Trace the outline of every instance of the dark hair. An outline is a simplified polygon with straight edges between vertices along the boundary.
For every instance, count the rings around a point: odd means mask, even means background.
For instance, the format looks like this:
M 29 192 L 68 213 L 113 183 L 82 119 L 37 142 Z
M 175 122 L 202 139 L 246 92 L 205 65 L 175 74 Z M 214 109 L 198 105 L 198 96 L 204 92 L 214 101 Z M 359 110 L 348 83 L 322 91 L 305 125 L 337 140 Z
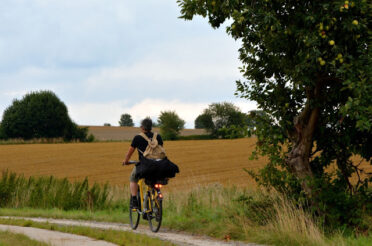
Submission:
M 145 131 L 151 131 L 152 129 L 152 120 L 150 118 L 147 118 L 143 119 L 141 123 L 141 127 L 143 127 Z

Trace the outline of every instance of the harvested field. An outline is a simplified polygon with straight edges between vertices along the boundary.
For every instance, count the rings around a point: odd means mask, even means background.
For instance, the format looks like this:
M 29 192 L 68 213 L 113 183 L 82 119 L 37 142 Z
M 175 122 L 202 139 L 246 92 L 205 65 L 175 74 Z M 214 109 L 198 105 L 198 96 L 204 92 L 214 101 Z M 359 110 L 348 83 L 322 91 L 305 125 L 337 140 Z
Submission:
M 129 147 L 130 142 L 103 142 L 99 143 L 79 143 L 57 144 L 33 144 L 11 145 L 0 145 L 0 170 L 10 170 L 26 176 L 54 175 L 61 178 L 66 177 L 71 180 L 80 180 L 86 177 L 91 181 L 102 183 L 108 182 L 115 185 L 121 185 L 128 184 L 132 166 L 122 166 L 121 163 Z M 256 138 L 244 138 L 246 139 L 226 140 L 166 141 L 165 146 L 170 159 L 179 165 L 181 172 L 176 178 L 172 179 L 170 187 L 186 190 L 192 187 L 218 182 L 226 185 L 233 184 L 240 186 L 256 186 L 243 169 L 256 170 L 266 164 L 268 159 L 249 160 L 249 155 L 255 146 Z M 368 167 L 368 171 L 372 172 L 372 166 L 365 162 L 361 166 Z M 138 159 L 137 152 L 132 159 Z M 354 158 L 357 163 L 360 158 Z
M 110 126 L 112 127 L 106 126 L 88 126 L 89 134 L 93 134 L 97 140 L 104 141 L 111 141 L 109 140 L 117 141 L 130 140 L 141 131 L 139 127 L 118 127 Z M 206 134 L 206 131 L 203 129 L 183 129 L 180 134 L 181 136 L 200 135 Z M 160 132 L 159 128 L 152 129 L 156 132 Z
M 102 183 L 108 182 L 112 184 L 123 185 L 128 183 L 132 166 L 122 166 L 121 163 L 129 147 L 130 142 L 105 142 L 101 143 L 80 143 L 58 144 L 40 144 L 0 145 L 0 170 L 8 169 L 18 173 L 22 173 L 26 176 L 35 175 L 53 175 L 57 177 L 66 177 L 73 181 L 88 177 L 90 181 L 96 181 Z M 180 166 L 181 173 L 171 181 L 172 187 L 186 188 L 216 182 L 227 184 L 252 185 L 252 182 L 242 168 L 255 169 L 262 166 L 265 161 L 264 159 L 249 161 L 248 155 L 254 147 L 256 139 L 249 139 L 228 140 L 166 141 L 165 145 L 169 158 Z M 136 152 L 132 159 L 138 159 Z

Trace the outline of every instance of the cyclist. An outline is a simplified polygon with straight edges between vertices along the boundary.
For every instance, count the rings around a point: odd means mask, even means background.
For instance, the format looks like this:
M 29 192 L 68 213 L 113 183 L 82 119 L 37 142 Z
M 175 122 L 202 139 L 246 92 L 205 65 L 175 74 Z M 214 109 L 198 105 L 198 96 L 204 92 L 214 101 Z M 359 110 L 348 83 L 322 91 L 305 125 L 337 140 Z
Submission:
M 131 157 L 137 147 L 139 158 L 141 161 L 141 157 L 146 149 L 148 142 L 140 135 L 136 135 L 133 139 L 125 158 L 124 162 L 123 160 L 123 165 L 128 165 Z M 131 197 L 131 207 L 134 208 L 138 208 L 137 194 L 138 190 L 138 179 L 135 178 L 136 171 L 136 167 L 134 167 L 130 176 L 130 187 Z M 152 120 L 149 118 L 145 118 L 145 119 L 141 121 L 141 130 L 147 137 L 151 139 L 152 138 L 154 134 L 151 130 L 152 130 Z M 163 141 L 160 135 L 158 133 L 156 138 L 157 140 L 159 145 L 163 146 Z

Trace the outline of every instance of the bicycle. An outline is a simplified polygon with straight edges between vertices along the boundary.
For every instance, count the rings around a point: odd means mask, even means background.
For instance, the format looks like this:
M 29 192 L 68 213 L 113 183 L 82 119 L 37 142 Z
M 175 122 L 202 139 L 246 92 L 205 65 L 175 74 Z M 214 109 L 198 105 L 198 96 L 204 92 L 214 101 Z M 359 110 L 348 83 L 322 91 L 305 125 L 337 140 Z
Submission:
M 158 232 L 160 228 L 162 220 L 162 204 L 163 196 L 161 192 L 162 185 L 168 184 L 168 179 L 160 180 L 155 181 L 151 180 L 140 179 L 138 182 L 138 191 L 137 193 L 138 209 L 133 208 L 129 205 L 129 215 L 131 228 L 134 230 L 138 228 L 140 217 L 142 216 L 144 220 L 148 220 L 149 225 L 152 232 Z M 138 164 L 138 161 L 129 161 L 129 164 Z

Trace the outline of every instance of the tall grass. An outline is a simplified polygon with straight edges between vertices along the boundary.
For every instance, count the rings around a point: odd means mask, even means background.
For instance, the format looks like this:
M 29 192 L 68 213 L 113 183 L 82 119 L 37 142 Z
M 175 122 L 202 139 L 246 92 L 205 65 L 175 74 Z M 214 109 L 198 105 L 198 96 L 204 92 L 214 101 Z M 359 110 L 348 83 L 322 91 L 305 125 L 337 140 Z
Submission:
M 189 192 L 187 195 L 178 193 L 171 193 L 166 199 L 165 215 L 164 224 L 170 228 L 187 230 L 196 233 L 200 233 L 221 238 L 244 240 L 280 245 L 325 245 L 325 237 L 319 222 L 315 221 L 313 217 L 302 208 L 295 206 L 295 204 L 279 194 L 274 192 L 256 191 L 233 187 L 227 188 L 220 185 L 211 185 L 213 186 L 200 187 Z
M 261 190 L 255 190 L 233 187 L 227 187 L 217 184 L 197 187 L 187 192 L 180 192 L 174 191 L 170 193 L 165 192 L 163 226 L 172 229 L 181 230 L 228 240 L 233 239 L 268 244 L 285 245 L 364 245 L 362 241 L 368 241 L 372 236 L 367 234 L 363 237 L 345 237 L 342 232 L 325 235 L 321 222 L 312 217 L 310 213 L 278 193 Z M 26 178 L 7 172 L 3 172 L 0 182 L 0 207 L 15 208 L 35 208 L 35 211 L 26 211 L 23 215 L 45 216 L 72 217 L 77 216 L 81 219 L 95 219 L 107 221 L 127 222 L 127 212 L 129 208 L 129 187 L 121 187 L 103 186 L 95 184 L 90 186 L 87 179 L 82 182 L 71 183 L 66 179 L 57 179 L 53 177 Z M 11 209 L 1 210 L 1 215 L 12 215 Z M 13 214 L 22 215 L 22 210 L 15 210 Z M 47 209 L 44 213 L 36 208 Z M 78 211 L 93 211 L 88 213 Z M 61 212 L 55 210 L 57 207 Z
M 26 178 L 7 171 L 3 171 L 0 181 L 0 207 L 8 207 L 19 208 L 23 207 L 38 208 L 57 208 L 65 210 L 80 209 L 90 209 L 88 210 L 108 208 L 109 204 L 109 186 L 107 185 L 102 186 L 95 183 L 91 186 L 89 185 L 87 177 L 84 181 L 71 183 L 66 179 L 57 179 L 52 176 L 48 177 L 34 177 Z

